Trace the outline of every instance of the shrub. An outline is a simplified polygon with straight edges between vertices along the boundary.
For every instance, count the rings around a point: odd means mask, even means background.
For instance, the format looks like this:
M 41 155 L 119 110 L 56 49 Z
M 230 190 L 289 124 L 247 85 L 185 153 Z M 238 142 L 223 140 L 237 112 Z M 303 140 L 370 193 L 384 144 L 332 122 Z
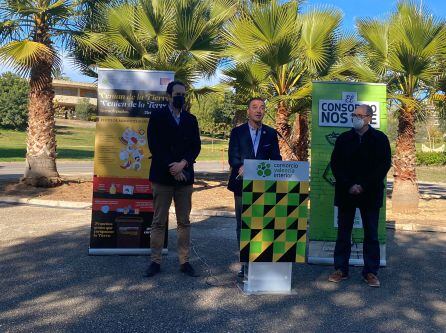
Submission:
M 17 130 L 26 130 L 28 119 L 28 101 L 29 85 L 26 80 L 12 73 L 8 72 L 0 75 L 0 127 Z
M 74 111 L 73 111 L 66 107 L 59 104 L 59 103 L 55 98 L 53 102 L 54 109 L 54 113 L 56 118 L 70 119 L 73 118 Z
M 417 160 L 417 165 L 436 166 L 442 165 L 446 165 L 446 154 L 445 152 L 441 153 L 433 152 L 417 152 L 416 156 Z
M 93 119 L 95 114 L 94 109 L 89 103 L 89 101 L 86 97 L 80 100 L 80 101 L 75 107 L 75 114 L 77 119 L 86 120 L 91 120 Z

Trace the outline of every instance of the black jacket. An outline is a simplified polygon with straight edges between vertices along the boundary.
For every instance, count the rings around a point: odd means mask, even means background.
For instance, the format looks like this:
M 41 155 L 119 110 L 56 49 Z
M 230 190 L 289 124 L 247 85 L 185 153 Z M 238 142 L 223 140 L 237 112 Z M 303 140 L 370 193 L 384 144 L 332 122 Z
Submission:
M 331 156 L 331 167 L 336 180 L 335 189 L 335 206 L 348 206 L 377 208 L 382 207 L 385 184 L 384 180 L 391 165 L 391 151 L 389 141 L 386 135 L 380 131 L 370 127 L 361 138 L 354 129 L 341 134 L 336 141 L 334 149 Z M 349 189 L 356 184 L 360 184 L 365 191 L 359 195 L 353 195 L 348 193 Z
M 270 160 L 282 160 L 280 153 L 278 142 L 277 133 L 274 129 L 266 125 L 262 125 L 261 135 L 257 152 L 257 155 L 255 155 L 251 136 L 248 123 L 246 123 L 234 128 L 231 132 L 228 153 L 229 164 L 231 168 L 230 178 L 228 184 L 228 189 L 237 195 L 241 195 L 242 191 L 242 178 L 236 179 L 240 167 L 244 164 L 244 159 Z
M 168 107 L 158 111 L 152 112 L 149 122 L 147 131 L 148 143 L 152 156 L 152 160 L 149 179 L 153 182 L 165 185 L 176 185 L 180 184 L 189 185 L 194 183 L 194 172 L 193 165 L 201 150 L 201 142 L 199 132 L 198 123 L 195 116 L 185 111 L 181 112 L 179 126 L 175 121 Z M 169 164 L 173 162 L 179 162 L 184 158 L 188 164 L 184 169 L 187 178 L 187 182 L 177 182 L 169 172 Z

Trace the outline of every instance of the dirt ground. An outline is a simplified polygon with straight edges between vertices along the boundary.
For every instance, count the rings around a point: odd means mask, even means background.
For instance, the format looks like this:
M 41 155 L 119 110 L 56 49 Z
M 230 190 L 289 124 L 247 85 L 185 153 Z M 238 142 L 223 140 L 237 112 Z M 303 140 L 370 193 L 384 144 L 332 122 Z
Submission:
M 78 202 L 89 202 L 92 198 L 92 181 L 74 180 L 65 180 L 62 186 L 51 188 L 37 188 L 20 183 L 14 182 L 0 182 L 0 194 L 3 196 L 13 196 L 27 198 L 32 198 L 48 200 L 75 201 Z
M 85 202 L 91 201 L 92 195 L 92 182 L 88 180 L 66 180 L 62 186 L 47 189 L 43 188 L 35 188 L 20 184 L 15 183 L 0 182 L 0 195 L 7 196 L 14 196 L 30 198 L 36 198 L 48 200 L 55 200 Z M 233 211 L 233 194 L 226 189 L 226 179 L 214 180 L 199 178 L 194 186 L 193 205 L 193 210 L 220 210 Z M 405 221 L 419 224 L 438 225 L 442 225 L 446 226 L 446 200 L 440 199 L 420 199 L 420 208 L 418 214 L 397 214 L 392 212 L 391 199 L 387 198 L 387 220 L 403 223 Z
M 15 182 L 0 182 L 0 196 L 14 196 L 26 198 L 35 198 L 47 200 L 76 201 L 74 202 L 88 202 L 92 200 L 92 182 L 88 180 L 65 180 L 62 186 L 51 188 L 36 188 Z M 233 209 L 233 194 L 226 189 L 226 180 L 216 180 L 197 179 L 194 189 L 193 200 L 193 210 L 224 210 Z

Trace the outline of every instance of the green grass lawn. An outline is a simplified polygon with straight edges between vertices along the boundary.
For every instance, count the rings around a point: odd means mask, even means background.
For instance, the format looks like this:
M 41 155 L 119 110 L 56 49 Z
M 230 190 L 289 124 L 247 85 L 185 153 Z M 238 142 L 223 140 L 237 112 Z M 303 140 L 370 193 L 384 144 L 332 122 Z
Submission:
M 73 160 L 91 160 L 94 155 L 94 142 L 95 128 L 85 128 L 62 126 L 56 126 L 56 131 L 58 159 Z M 0 162 L 23 161 L 26 153 L 26 133 L 18 131 L 6 130 L 1 129 L 0 132 Z M 198 160 L 221 160 L 222 158 L 227 161 L 227 140 L 213 139 L 204 136 L 202 139 L 202 149 Z
M 201 137 L 202 143 L 201 152 L 198 158 L 199 161 L 218 161 L 222 160 L 227 161 L 228 155 L 227 156 L 228 141 L 226 140 L 216 139 L 212 140 L 211 138 L 207 137 Z
M 419 181 L 432 182 L 437 182 L 446 183 L 446 166 L 419 166 L 416 171 L 417 175 Z
M 84 128 L 60 126 L 56 126 L 56 132 L 58 157 L 59 159 L 82 160 L 88 160 L 93 158 L 94 152 L 94 138 L 95 128 Z M 4 162 L 23 161 L 26 153 L 26 133 L 22 132 L 2 129 L 0 132 L 0 161 Z

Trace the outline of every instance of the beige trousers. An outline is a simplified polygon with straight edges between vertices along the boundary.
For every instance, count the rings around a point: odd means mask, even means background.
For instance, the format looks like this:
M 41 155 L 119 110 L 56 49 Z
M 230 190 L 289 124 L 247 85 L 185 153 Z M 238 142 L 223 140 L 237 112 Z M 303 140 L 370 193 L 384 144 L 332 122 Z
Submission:
M 177 248 L 180 265 L 189 261 L 190 247 L 190 221 L 191 201 L 193 185 L 182 185 L 174 186 L 164 185 L 157 183 L 152 183 L 154 206 L 154 214 L 152 223 L 150 240 L 151 248 L 151 260 L 156 263 L 161 264 L 162 250 L 165 239 L 165 229 L 167 225 L 169 210 L 173 198 L 175 209 L 177 220 Z

